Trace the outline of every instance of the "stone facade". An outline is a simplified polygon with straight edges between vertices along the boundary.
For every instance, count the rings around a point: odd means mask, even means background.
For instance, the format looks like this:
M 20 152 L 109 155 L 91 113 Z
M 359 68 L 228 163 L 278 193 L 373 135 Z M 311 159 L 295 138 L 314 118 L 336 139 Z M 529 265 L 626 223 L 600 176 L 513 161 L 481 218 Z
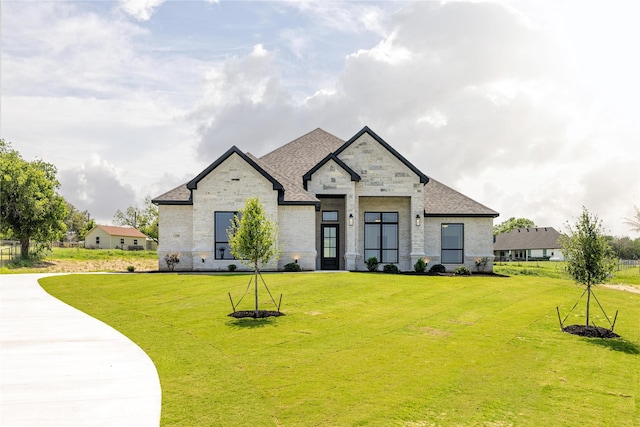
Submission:
M 215 258 L 215 212 L 233 213 L 243 209 L 246 199 L 257 196 L 270 220 L 277 222 L 279 229 L 278 247 L 281 256 L 263 268 L 267 270 L 282 270 L 287 263 L 296 262 L 305 270 L 333 269 L 365 271 L 365 215 L 369 213 L 397 213 L 397 225 L 380 229 L 397 230 L 397 235 L 380 237 L 380 245 L 368 248 L 369 254 L 382 249 L 394 255 L 382 242 L 386 239 L 397 240 L 397 267 L 403 271 L 411 271 L 417 259 L 426 258 L 430 266 L 441 261 L 441 226 L 448 223 L 464 224 L 463 264 L 474 271 L 476 258 L 493 259 L 493 219 L 497 213 L 439 183 L 429 184 L 429 178 L 416 168 L 373 132 L 366 127 L 346 143 L 319 129 L 299 138 L 259 159 L 245 154 L 234 147 L 186 185 L 173 189 L 153 201 L 160 206 L 160 269 L 166 269 L 163 261 L 165 254 L 178 253 L 181 261 L 176 270 L 226 271 L 231 262 L 246 270 L 239 261 Z M 368 225 L 369 232 L 376 232 L 376 228 Z M 449 271 L 459 265 L 446 265 Z
M 489 262 L 485 269 L 487 271 L 492 271 L 493 259 L 493 218 L 463 217 L 429 217 L 424 219 L 425 225 L 424 230 L 426 243 L 425 248 L 425 257 L 428 269 L 433 265 L 441 263 L 441 248 L 442 224 L 463 224 L 464 230 L 464 241 L 463 246 L 464 264 L 444 264 L 448 271 L 452 271 L 459 266 L 464 265 L 472 271 L 476 271 L 475 260 L 483 258 L 487 258 Z

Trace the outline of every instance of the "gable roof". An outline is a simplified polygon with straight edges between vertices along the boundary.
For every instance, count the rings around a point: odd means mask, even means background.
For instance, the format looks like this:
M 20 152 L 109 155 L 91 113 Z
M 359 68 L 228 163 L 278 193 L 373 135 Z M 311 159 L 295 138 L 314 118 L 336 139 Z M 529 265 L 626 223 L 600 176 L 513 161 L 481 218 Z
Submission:
M 89 233 L 98 228 L 102 229 L 104 231 L 108 234 L 112 236 L 125 237 L 130 237 L 147 238 L 147 236 L 138 230 L 134 228 L 130 227 L 110 226 L 104 225 L 96 225 L 93 229 L 89 231 Z
M 347 148 L 366 132 L 420 178 L 420 182 L 424 183 L 425 216 L 498 217 L 498 213 L 424 174 L 369 128 L 365 126 L 355 135 L 346 142 L 322 129 L 318 128 L 282 146 L 259 158 L 248 153 L 244 153 L 234 146 L 192 180 L 173 189 L 153 199 L 152 203 L 159 205 L 189 205 L 193 203 L 192 190 L 197 188 L 198 182 L 218 166 L 232 154 L 236 153 L 272 183 L 274 190 L 278 190 L 278 204 L 299 204 L 319 206 L 320 202 L 315 195 L 306 191 L 306 185 L 312 174 L 329 161 L 333 160 L 348 173 L 354 181 L 359 181 L 361 176 L 338 158 L 338 154 Z
M 463 217 L 498 217 L 499 213 L 464 195 L 432 178 L 430 178 L 428 183 L 424 187 L 423 194 L 424 192 L 425 216 L 428 217 L 456 216 Z
M 335 153 L 330 153 L 310 170 L 303 175 L 303 186 L 306 191 L 307 187 L 307 183 L 311 178 L 314 173 L 323 166 L 329 161 L 332 160 L 345 171 L 351 176 L 351 181 L 360 181 L 361 179 L 360 175 L 354 171 L 347 165 L 341 160 L 337 157 Z
M 495 236 L 494 250 L 552 249 L 561 249 L 562 247 L 558 241 L 561 234 L 552 227 L 533 227 L 529 228 L 518 228 L 506 233 L 502 233 Z
M 261 157 L 260 161 L 273 169 L 277 169 L 285 176 L 299 185 L 303 184 L 302 178 L 306 173 L 323 160 L 326 156 L 330 154 L 340 147 L 345 141 L 319 128 L 318 128 L 292 141 Z
M 192 190 L 197 188 L 197 183 L 215 169 L 232 155 L 236 154 L 248 163 L 262 175 L 271 182 L 273 186 L 273 190 L 282 190 L 284 189 L 282 185 L 251 158 L 238 149 L 235 145 L 226 152 L 210 165 L 187 184 L 187 189 Z
M 367 133 L 405 165 L 415 173 L 420 178 L 420 182 L 426 184 L 429 180 L 429 178 L 393 148 L 374 132 L 365 125 L 360 131 L 341 146 L 333 153 L 337 156 L 365 133 Z

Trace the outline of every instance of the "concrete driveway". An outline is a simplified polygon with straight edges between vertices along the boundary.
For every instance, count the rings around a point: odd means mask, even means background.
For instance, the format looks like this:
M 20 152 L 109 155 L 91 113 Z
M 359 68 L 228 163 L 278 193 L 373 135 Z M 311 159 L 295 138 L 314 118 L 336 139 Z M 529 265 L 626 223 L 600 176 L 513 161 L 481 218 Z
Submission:
M 0 275 L 0 425 L 9 427 L 36 426 L 119 426 L 158 426 L 160 421 L 161 401 L 160 383 L 155 367 L 147 355 L 135 344 L 111 327 L 50 296 L 39 285 L 37 280 L 47 275 Z

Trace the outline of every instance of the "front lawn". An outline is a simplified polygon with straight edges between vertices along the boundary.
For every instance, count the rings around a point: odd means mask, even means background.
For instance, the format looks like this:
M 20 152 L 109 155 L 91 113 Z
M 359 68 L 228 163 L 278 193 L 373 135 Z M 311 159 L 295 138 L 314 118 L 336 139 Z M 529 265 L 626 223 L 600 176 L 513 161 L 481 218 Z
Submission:
M 78 275 L 51 277 L 40 281 L 48 292 L 115 327 L 141 346 L 153 360 L 159 372 L 163 393 L 162 426 L 514 426 L 573 426 L 640 425 L 638 373 L 640 369 L 640 294 L 597 287 L 595 293 L 610 315 L 620 310 L 615 330 L 623 339 L 610 340 L 582 338 L 560 332 L 555 306 L 567 314 L 583 290 L 567 280 L 530 276 L 502 277 L 445 277 L 348 273 L 268 274 L 264 276 L 276 300 L 282 292 L 285 316 L 257 320 L 226 317 L 231 310 L 227 291 L 237 300 L 246 290 L 249 275 L 160 274 Z M 573 311 L 567 323 L 584 323 L 584 304 Z M 608 326 L 598 309 L 591 309 L 597 325 Z M 261 308 L 273 309 L 261 288 Z M 251 291 L 240 309 L 252 309 Z

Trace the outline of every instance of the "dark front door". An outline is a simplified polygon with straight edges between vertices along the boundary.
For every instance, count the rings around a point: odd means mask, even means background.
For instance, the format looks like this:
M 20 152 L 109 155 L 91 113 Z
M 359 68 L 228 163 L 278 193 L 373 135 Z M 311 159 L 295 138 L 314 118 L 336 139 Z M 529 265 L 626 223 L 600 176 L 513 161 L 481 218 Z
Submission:
M 321 253 L 321 270 L 335 270 L 339 269 L 338 239 L 339 229 L 338 225 L 322 225 L 321 232 L 322 236 L 321 237 L 322 244 Z

